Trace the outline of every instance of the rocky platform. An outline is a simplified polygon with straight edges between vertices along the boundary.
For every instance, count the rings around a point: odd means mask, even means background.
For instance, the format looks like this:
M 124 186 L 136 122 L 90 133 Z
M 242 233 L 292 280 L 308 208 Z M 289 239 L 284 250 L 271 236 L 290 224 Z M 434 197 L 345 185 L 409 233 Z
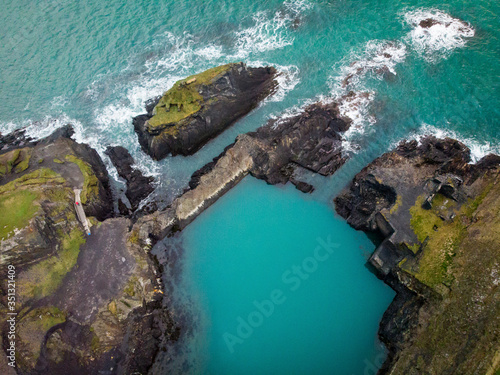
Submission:
M 384 154 L 361 171 L 352 182 L 335 200 L 336 209 L 354 228 L 377 234 L 381 242 L 369 261 L 383 280 L 396 290 L 397 296 L 384 315 L 380 326 L 379 335 L 390 351 L 388 358 L 380 374 L 494 374 L 500 363 L 498 344 L 500 336 L 500 231 L 500 156 L 488 155 L 475 164 L 470 164 L 470 150 L 457 140 L 428 137 L 420 141 L 402 142 L 394 151 Z
M 257 106 L 260 101 L 274 92 L 277 85 L 275 80 L 276 70 L 272 67 L 249 68 L 244 63 L 234 63 L 213 68 L 179 81 L 161 97 L 149 101 L 146 106 L 147 113 L 133 118 L 133 124 L 143 150 L 155 160 L 160 160 L 170 154 L 175 155 L 191 155 L 213 138 Z

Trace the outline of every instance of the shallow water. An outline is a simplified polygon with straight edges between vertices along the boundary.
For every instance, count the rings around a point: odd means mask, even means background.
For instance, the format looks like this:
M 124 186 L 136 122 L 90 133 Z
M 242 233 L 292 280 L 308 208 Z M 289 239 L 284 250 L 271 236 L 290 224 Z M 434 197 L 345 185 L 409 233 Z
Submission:
M 392 293 L 364 267 L 366 257 L 374 248 L 362 233 L 355 232 L 333 214 L 331 199 L 365 165 L 403 139 L 428 133 L 459 138 L 471 147 L 475 160 L 488 152 L 499 151 L 500 65 L 499 2 L 490 0 L 470 1 L 434 1 L 292 0 L 216 1 L 174 0 L 152 2 L 131 0 L 90 1 L 50 0 L 38 3 L 22 0 L 3 4 L 0 16 L 0 129 L 2 133 L 27 125 L 34 136 L 44 136 L 70 121 L 75 127 L 77 140 L 91 144 L 102 154 L 107 145 L 123 145 L 131 151 L 141 169 L 158 177 L 157 197 L 167 202 L 183 189 L 193 172 L 217 155 L 239 134 L 256 129 L 270 118 L 295 113 L 306 104 L 318 100 L 339 100 L 343 114 L 352 118 L 353 125 L 343 144 L 351 158 L 332 178 L 312 177 L 317 189 L 312 197 L 247 179 L 185 230 L 181 263 L 190 285 L 176 284 L 178 306 L 192 306 L 193 317 L 201 319 L 193 330 L 195 341 L 185 344 L 195 351 L 185 352 L 189 366 L 197 364 L 199 372 L 237 371 L 241 373 L 269 365 L 269 373 L 308 373 L 361 374 L 371 366 L 363 364 L 365 357 L 372 363 L 377 356 L 376 327 Z M 165 91 L 178 79 L 213 66 L 240 60 L 252 65 L 273 64 L 281 71 L 279 92 L 191 157 L 174 157 L 155 162 L 141 151 L 131 124 L 131 117 L 143 112 L 143 101 Z M 274 288 L 288 288 L 280 280 L 282 273 L 317 247 L 316 237 L 332 235 L 342 245 L 287 301 L 229 356 L 219 334 L 224 330 L 235 331 L 237 316 L 249 316 L 253 299 L 265 299 Z M 430 18 L 442 23 L 426 29 L 419 23 Z M 117 187 L 123 186 L 103 154 Z M 304 347 L 311 348 L 308 358 L 302 355 Z M 186 290 L 196 298 L 183 298 Z M 311 313 L 305 308 L 315 305 Z

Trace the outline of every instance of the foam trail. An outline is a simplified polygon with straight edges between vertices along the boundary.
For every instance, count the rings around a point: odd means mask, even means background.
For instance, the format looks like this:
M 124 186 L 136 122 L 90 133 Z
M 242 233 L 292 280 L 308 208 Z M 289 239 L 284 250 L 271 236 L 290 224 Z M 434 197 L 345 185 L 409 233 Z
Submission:
M 292 45 L 294 41 L 294 37 L 290 33 L 291 29 L 300 22 L 300 18 L 305 11 L 312 8 L 312 4 L 305 0 L 297 0 L 293 1 L 289 0 L 283 3 L 283 9 L 276 11 L 272 17 L 269 17 L 268 12 L 258 12 L 253 16 L 254 26 L 249 27 L 236 33 L 237 42 L 235 47 L 236 51 L 230 58 L 234 58 L 243 59 L 252 54 L 256 54 L 272 50 L 279 49 Z
M 449 15 L 437 9 L 431 8 L 422 8 L 414 10 L 408 11 L 402 16 L 405 23 L 413 28 L 406 36 L 405 41 L 412 45 L 415 50 L 429 62 L 435 62 L 441 59 L 446 59 L 454 49 L 464 47 L 468 38 L 475 36 L 475 30 L 470 24 Z

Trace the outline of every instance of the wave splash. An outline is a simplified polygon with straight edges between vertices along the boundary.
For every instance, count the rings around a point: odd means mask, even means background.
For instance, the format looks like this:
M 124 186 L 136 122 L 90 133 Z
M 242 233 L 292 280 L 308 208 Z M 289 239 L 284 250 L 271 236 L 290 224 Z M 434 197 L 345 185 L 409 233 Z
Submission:
M 351 126 L 344 136 L 344 149 L 348 152 L 355 152 L 359 147 L 356 142 L 357 138 L 369 130 L 377 120 L 371 112 L 371 105 L 376 96 L 375 91 L 369 87 L 368 83 L 370 79 L 382 80 L 396 74 L 396 66 L 404 62 L 408 53 L 408 46 L 414 50 L 429 63 L 433 63 L 441 59 L 446 58 L 457 48 L 465 47 L 468 38 L 474 37 L 475 31 L 470 24 L 434 8 L 421 8 L 404 11 L 403 16 L 404 23 L 411 26 L 412 30 L 400 40 L 394 41 L 369 41 L 360 52 L 354 52 L 341 62 L 338 74 L 330 79 L 331 98 L 326 99 L 336 101 L 339 105 L 340 115 L 351 121 Z
M 344 135 L 344 147 L 347 152 L 356 151 L 355 138 L 364 133 L 376 122 L 376 118 L 370 113 L 370 106 L 375 97 L 375 92 L 368 87 L 367 83 L 369 79 L 381 80 L 391 75 L 396 75 L 396 66 L 405 60 L 407 53 L 406 45 L 397 41 L 380 41 L 374 40 L 368 42 L 361 52 L 354 52 L 346 59 L 341 62 L 339 74 L 330 80 L 331 95 L 330 99 L 338 103 L 341 117 L 347 119 L 352 123 L 349 129 Z
M 471 137 L 465 137 L 452 130 L 438 128 L 430 124 L 423 123 L 419 130 L 412 134 L 409 139 L 414 139 L 420 142 L 425 136 L 432 135 L 438 138 L 446 138 L 446 137 L 458 140 L 467 146 L 471 152 L 471 163 L 475 163 L 485 156 L 491 153 L 500 154 L 500 144 L 497 142 L 479 141 Z M 391 145 L 395 147 L 397 144 Z
M 423 8 L 405 12 L 403 16 L 404 22 L 413 28 L 407 35 L 405 39 L 423 58 L 430 62 L 435 62 L 441 59 L 445 59 L 449 57 L 454 49 L 465 47 L 467 40 L 475 35 L 475 30 L 469 23 L 453 17 L 437 9 L 425 9 Z
M 304 0 L 296 1 L 285 1 L 282 8 L 274 13 L 272 17 L 268 17 L 268 12 L 258 12 L 253 16 L 254 26 L 241 30 L 236 33 L 237 42 L 236 43 L 236 53 L 230 57 L 242 59 L 246 58 L 250 55 L 256 53 L 260 53 L 285 47 L 293 44 L 294 40 L 294 36 L 289 34 L 289 30 L 295 28 L 301 21 L 301 16 L 304 11 L 312 8 L 312 4 Z

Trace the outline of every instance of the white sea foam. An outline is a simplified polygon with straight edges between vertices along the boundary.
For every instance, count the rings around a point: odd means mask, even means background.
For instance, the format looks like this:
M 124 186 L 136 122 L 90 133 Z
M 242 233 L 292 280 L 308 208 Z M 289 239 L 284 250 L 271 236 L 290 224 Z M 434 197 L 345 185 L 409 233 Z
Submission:
M 236 34 L 237 39 L 236 46 L 236 51 L 232 58 L 244 59 L 250 55 L 283 48 L 293 44 L 294 37 L 290 30 L 296 22 L 300 20 L 300 16 L 307 10 L 312 8 L 312 4 L 308 1 L 304 0 L 288 0 L 283 3 L 283 9 L 278 10 L 271 16 L 266 12 L 262 11 L 256 13 L 253 17 L 254 25 L 239 31 Z
M 288 0 L 283 3 L 283 4 L 285 8 L 294 13 L 298 15 L 302 13 L 307 10 L 312 9 L 313 5 L 310 1 L 306 0 Z
M 364 84 L 363 80 L 368 75 L 373 78 L 382 79 L 388 73 L 396 75 L 395 66 L 404 61 L 408 52 L 404 43 L 393 41 L 384 41 L 372 40 L 367 43 L 365 47 L 361 52 L 354 52 L 346 59 L 341 62 L 340 74 L 334 78 L 334 90 L 338 91 L 354 89 Z
M 444 138 L 446 137 L 458 140 L 467 146 L 471 152 L 471 162 L 474 163 L 478 161 L 483 157 L 491 153 L 500 155 L 500 144 L 497 142 L 491 143 L 487 141 L 482 141 L 469 137 L 465 137 L 454 131 L 446 129 L 441 129 L 431 125 L 423 123 L 420 129 L 416 132 L 408 137 L 410 139 L 414 139 L 420 142 L 425 136 L 432 135 L 438 138 Z M 393 144 L 391 148 L 394 148 L 399 142 Z
M 288 32 L 288 26 L 290 19 L 278 12 L 271 18 L 268 17 L 266 12 L 259 12 L 252 17 L 256 25 L 237 32 L 236 52 L 232 58 L 242 59 L 246 58 L 253 53 L 260 53 L 285 47 L 293 44 L 294 38 Z
M 406 11 L 403 16 L 403 21 L 413 28 L 406 37 L 406 41 L 413 46 L 413 48 L 429 62 L 435 62 L 443 58 L 447 58 L 454 49 L 464 47 L 468 38 L 473 37 L 475 33 L 474 29 L 470 24 L 449 15 L 437 9 L 429 8 L 415 9 L 417 10 Z
M 288 92 L 294 89 L 300 81 L 299 75 L 300 71 L 298 67 L 294 65 L 283 66 L 278 64 L 261 61 L 252 61 L 247 63 L 247 66 L 252 67 L 273 66 L 277 69 L 277 74 L 276 81 L 278 82 L 278 86 L 276 92 L 271 96 L 264 100 L 261 104 L 268 102 L 279 102 L 283 100 Z
M 355 138 L 364 133 L 377 121 L 370 111 L 372 103 L 375 97 L 375 92 L 369 86 L 367 81 L 371 78 L 381 80 L 389 74 L 396 75 L 396 66 L 405 60 L 408 51 L 404 43 L 393 41 L 382 41 L 374 40 L 368 42 L 362 51 L 354 51 L 346 58 L 341 61 L 338 69 L 339 73 L 330 80 L 331 96 L 328 100 L 333 100 L 339 104 L 339 111 L 341 116 L 351 121 L 351 125 L 348 131 L 343 135 L 344 141 L 344 149 L 348 152 L 353 152 L 357 148 Z

